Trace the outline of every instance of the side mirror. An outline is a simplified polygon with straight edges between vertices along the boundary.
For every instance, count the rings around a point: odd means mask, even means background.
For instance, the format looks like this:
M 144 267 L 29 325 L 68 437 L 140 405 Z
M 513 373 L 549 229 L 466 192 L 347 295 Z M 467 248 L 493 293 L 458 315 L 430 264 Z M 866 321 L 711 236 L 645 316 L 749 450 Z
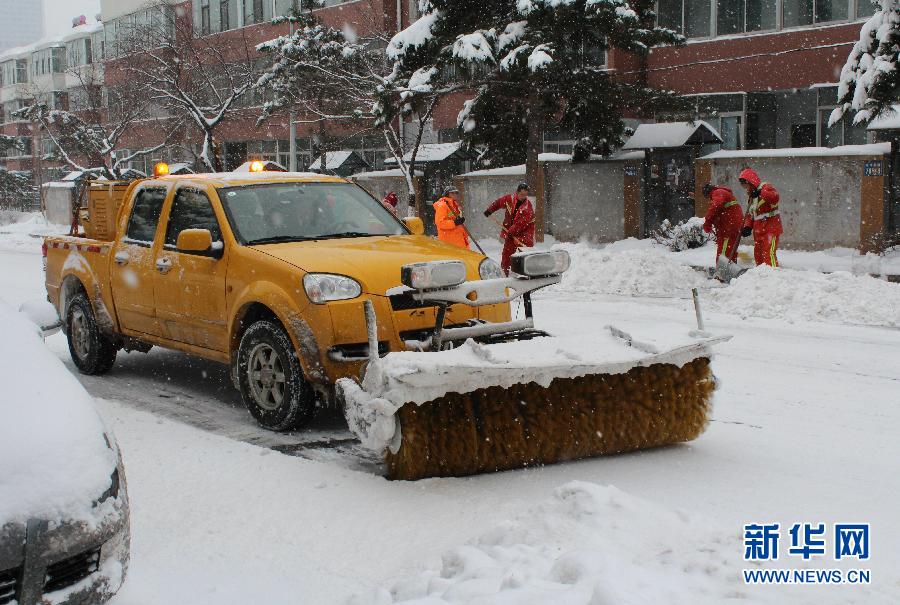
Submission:
M 213 245 L 211 233 L 208 229 L 185 229 L 180 232 L 177 239 L 176 248 L 178 252 L 193 254 L 204 254 L 216 257 L 221 256 L 222 248 L 213 249 Z
M 403 219 L 403 222 L 413 235 L 423 235 L 425 232 L 424 224 L 421 218 L 417 217 L 408 217 Z

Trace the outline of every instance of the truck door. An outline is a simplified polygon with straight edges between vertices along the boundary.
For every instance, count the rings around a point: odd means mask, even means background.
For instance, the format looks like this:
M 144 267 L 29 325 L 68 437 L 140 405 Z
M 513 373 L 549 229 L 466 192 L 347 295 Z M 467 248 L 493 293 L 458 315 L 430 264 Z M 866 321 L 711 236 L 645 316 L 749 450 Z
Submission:
M 166 337 L 172 340 L 216 351 L 228 351 L 225 299 L 227 257 L 218 220 L 208 195 L 200 189 L 184 185 L 176 191 L 168 216 L 164 242 L 157 256 L 154 278 L 158 314 Z M 178 236 L 184 229 L 207 229 L 211 232 L 214 250 L 204 253 L 179 252 L 176 247 Z
M 167 194 L 166 187 L 146 187 L 136 192 L 125 232 L 118 235 L 113 252 L 113 264 L 110 271 L 111 284 L 117 317 L 123 331 L 160 336 L 161 332 L 155 311 L 153 251 L 159 220 Z

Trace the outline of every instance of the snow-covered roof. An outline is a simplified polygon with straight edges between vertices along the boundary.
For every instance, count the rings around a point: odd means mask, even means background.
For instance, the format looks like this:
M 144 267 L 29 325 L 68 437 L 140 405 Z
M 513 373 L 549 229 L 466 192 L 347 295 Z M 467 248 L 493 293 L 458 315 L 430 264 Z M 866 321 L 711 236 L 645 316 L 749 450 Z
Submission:
M 91 35 L 92 34 L 103 30 L 103 22 L 94 21 L 96 22 L 79 25 L 74 27 L 59 39 L 63 42 L 66 42 Z
M 355 179 L 362 178 L 400 178 L 405 176 L 400 168 L 392 169 L 377 171 L 372 171 L 357 173 L 351 176 Z M 419 170 L 415 170 L 415 176 L 423 176 L 423 172 Z
M 279 171 L 286 172 L 286 168 L 279 163 L 269 160 L 263 161 L 263 171 Z M 245 162 L 233 170 L 233 172 L 242 173 L 250 173 L 250 167 L 252 163 L 260 160 L 250 160 Z M 170 174 L 173 173 L 170 165 Z
M 511 176 L 524 176 L 526 173 L 526 164 L 494 168 L 472 171 L 458 176 L 465 177 Z M 571 155 L 567 154 L 551 153 L 543 153 L 539 155 L 539 162 L 566 162 L 571 161 Z M 643 151 L 637 151 L 624 154 L 618 154 L 608 159 L 619 161 L 629 159 L 642 159 L 644 155 Z M 607 159 L 600 156 L 596 155 L 591 155 L 591 161 L 602 161 Z
M 645 124 L 639 125 L 634 134 L 622 148 L 626 150 L 634 150 L 660 148 L 671 148 L 689 145 L 696 145 L 722 143 L 723 139 L 715 129 L 703 120 L 694 122 L 684 122 Z
M 876 144 L 852 145 L 840 146 L 832 148 L 824 147 L 812 147 L 752 150 L 721 150 L 702 157 L 701 159 L 752 158 L 818 157 L 851 156 L 862 156 L 881 155 L 890 153 L 890 143 L 874 143 Z
M 892 110 L 874 120 L 867 126 L 867 130 L 896 130 L 900 129 L 900 104 L 892 106 Z
M 326 170 L 336 170 L 340 168 L 351 159 L 355 160 L 359 164 L 363 164 L 368 165 L 366 161 L 354 150 L 338 150 L 326 153 Z M 322 159 L 320 155 L 310 165 L 310 170 L 321 170 Z
M 415 163 L 443 162 L 458 153 L 463 157 L 460 151 L 461 142 L 454 142 L 450 143 L 423 144 L 419 146 L 416 156 Z M 412 161 L 412 151 L 405 153 L 403 158 L 406 163 Z M 395 164 L 397 159 L 388 157 L 385 161 L 386 164 Z

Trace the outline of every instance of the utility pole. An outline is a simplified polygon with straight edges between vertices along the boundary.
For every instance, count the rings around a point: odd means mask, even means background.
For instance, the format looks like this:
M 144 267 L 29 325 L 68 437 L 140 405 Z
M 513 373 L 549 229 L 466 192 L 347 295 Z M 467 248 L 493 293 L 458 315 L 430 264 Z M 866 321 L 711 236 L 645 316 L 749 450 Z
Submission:
M 289 164 L 288 168 L 290 172 L 296 172 L 297 168 L 296 123 L 296 117 L 293 103 L 292 102 L 288 112 L 289 128 Z M 289 32 L 291 36 L 294 32 L 294 24 L 292 20 L 289 20 Z M 302 8 L 302 4 L 298 1 L 298 13 Z

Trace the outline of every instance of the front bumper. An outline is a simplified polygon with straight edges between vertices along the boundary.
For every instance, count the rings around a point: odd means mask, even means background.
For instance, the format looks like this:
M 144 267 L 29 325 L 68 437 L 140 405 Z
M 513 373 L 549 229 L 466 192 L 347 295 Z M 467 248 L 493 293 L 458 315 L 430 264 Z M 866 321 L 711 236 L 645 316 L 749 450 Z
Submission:
M 102 520 L 94 526 L 81 522 L 49 522 L 45 520 L 32 519 L 26 524 L 8 524 L 0 528 L 0 577 L 7 580 L 0 592 L 0 605 L 15 602 L 19 605 L 96 605 L 105 602 L 117 592 L 125 578 L 130 557 L 130 529 L 128 503 L 123 482 L 118 496 L 98 505 L 103 511 Z

